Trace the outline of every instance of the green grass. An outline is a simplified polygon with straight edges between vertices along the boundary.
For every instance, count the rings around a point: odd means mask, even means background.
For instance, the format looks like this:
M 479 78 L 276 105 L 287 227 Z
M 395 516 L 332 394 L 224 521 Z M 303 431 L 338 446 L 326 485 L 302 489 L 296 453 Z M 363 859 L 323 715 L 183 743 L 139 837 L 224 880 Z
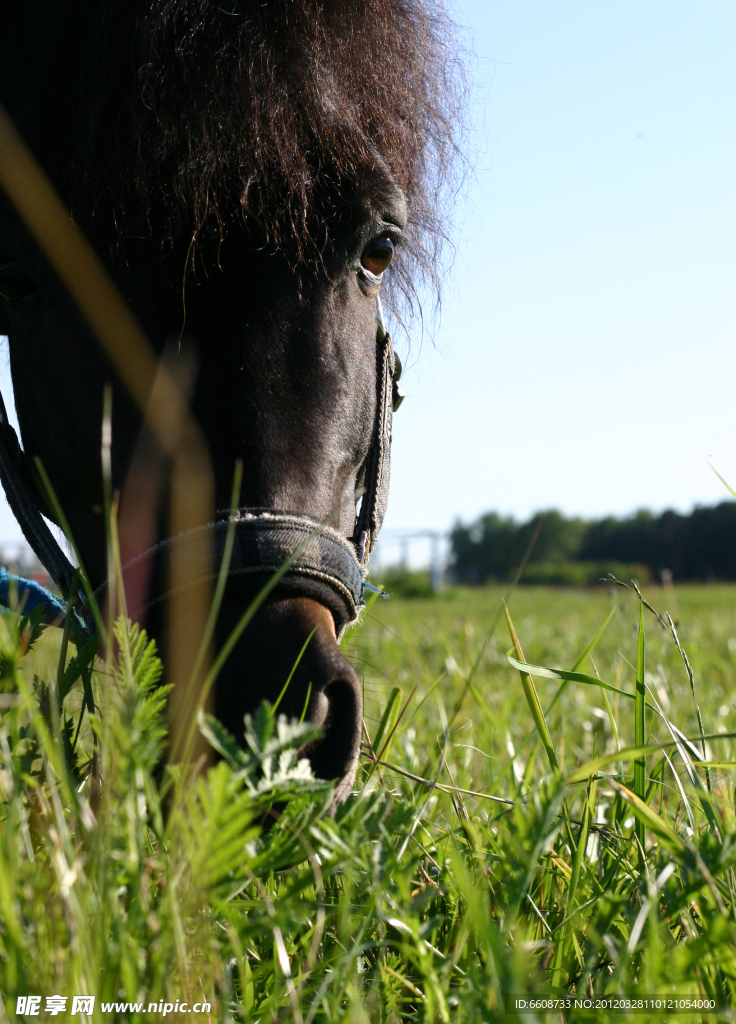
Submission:
M 693 677 L 668 630 L 645 608 L 641 638 L 638 594 L 613 586 L 582 591 L 518 587 L 508 602 L 521 672 L 506 659 L 512 644 L 498 589 L 448 589 L 442 596 L 377 600 L 345 647 L 364 681 L 366 729 L 384 764 L 375 764 L 367 744 L 353 795 L 332 820 L 324 816 L 331 788 L 312 779 L 294 749 L 307 736 L 264 708 L 248 723 L 245 753 L 212 723 L 206 729 L 225 759 L 197 781 L 180 769 L 158 771 L 166 722 L 156 660 L 142 636 L 119 625 L 119 658 L 92 676 L 97 715 L 85 717 L 75 751 L 70 753 L 82 698 L 81 683 L 70 689 L 57 726 L 58 631 L 47 631 L 28 653 L 29 624 L 6 614 L 0 622 L 0 688 L 19 701 L 0 715 L 0 982 L 5 1018 L 13 1021 L 17 995 L 95 994 L 94 1020 L 152 1020 L 151 1015 L 121 1008 L 102 1014 L 101 1002 L 211 1001 L 210 1019 L 248 1021 L 488 1021 L 498 1019 L 510 994 L 531 998 L 678 995 L 736 1005 L 736 820 L 731 732 L 736 734 L 736 587 L 646 588 L 644 596 L 658 611 L 670 610 Z M 722 1019 L 720 1014 L 693 1013 L 677 1020 Z M 624 1019 L 624 1012 L 608 1011 L 595 1019 Z M 543 1019 L 536 1009 L 513 1019 Z

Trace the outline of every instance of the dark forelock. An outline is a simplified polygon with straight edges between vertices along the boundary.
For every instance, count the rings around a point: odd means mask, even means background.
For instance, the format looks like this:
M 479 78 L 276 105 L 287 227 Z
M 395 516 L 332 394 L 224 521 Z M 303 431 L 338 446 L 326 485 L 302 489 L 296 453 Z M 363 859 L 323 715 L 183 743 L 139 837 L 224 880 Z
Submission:
M 438 284 L 448 209 L 462 162 L 458 143 L 463 125 L 464 78 L 453 27 L 439 0 L 59 0 L 0 4 L 0 98 L 86 229 L 106 241 L 105 226 L 113 215 L 119 239 L 146 234 L 182 244 L 192 253 L 203 252 L 208 238 L 220 242 L 237 223 L 255 234 L 258 243 L 284 251 L 297 268 L 317 265 L 329 241 L 330 223 L 340 205 L 380 194 L 389 181 L 403 189 L 409 212 L 407 244 L 392 278 L 409 295 L 422 275 Z
M 150 199 L 155 193 L 168 204 L 173 230 L 223 235 L 239 217 L 255 224 L 267 243 L 293 253 L 299 262 L 311 262 L 324 244 L 330 206 L 338 195 L 347 199 L 362 189 L 379 189 L 391 177 L 405 193 L 410 215 L 407 250 L 398 273 L 409 290 L 418 270 L 434 279 L 445 231 L 446 201 L 453 185 L 462 112 L 463 80 L 451 26 L 438 0 L 228 0 L 152 0 L 138 23 L 139 101 L 136 105 L 137 161 L 130 176 Z

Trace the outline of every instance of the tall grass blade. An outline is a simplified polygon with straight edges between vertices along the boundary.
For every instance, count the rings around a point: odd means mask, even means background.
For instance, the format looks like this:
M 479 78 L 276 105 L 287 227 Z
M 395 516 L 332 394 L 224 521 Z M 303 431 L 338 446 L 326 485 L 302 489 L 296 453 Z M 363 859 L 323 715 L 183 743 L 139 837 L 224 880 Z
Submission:
M 696 696 L 695 689 L 694 675 L 687 655 L 680 643 L 679 637 L 674 623 L 668 612 L 667 617 L 673 639 L 684 664 L 690 687 L 693 702 L 695 706 L 701 740 L 702 754 L 702 758 L 707 757 L 705 746 L 704 732 L 700 707 Z M 706 779 L 708 790 L 712 791 L 710 774 L 706 768 Z
M 242 459 L 237 459 L 235 463 L 231 494 L 230 511 L 222 558 L 210 612 L 195 663 L 191 673 L 190 686 L 197 678 L 206 657 L 208 648 L 212 640 L 217 619 L 224 595 L 225 589 L 227 583 L 235 536 L 235 517 L 239 506 L 242 480 Z
M 718 826 L 717 815 L 712 805 L 710 785 L 707 791 L 702 783 L 687 749 L 688 741 L 683 741 L 678 731 L 669 720 L 659 706 L 658 711 L 673 739 L 681 758 L 691 784 L 698 792 L 699 802 L 714 835 L 720 839 L 720 830 Z M 700 728 L 702 745 L 705 750 L 705 744 L 701 724 Z M 703 764 L 700 754 L 696 752 L 698 763 Z M 709 778 L 708 768 L 704 767 L 706 774 Z
M 373 741 L 373 747 L 376 752 L 380 751 L 387 737 L 391 731 L 398 717 L 399 711 L 403 697 L 403 691 L 398 687 L 393 687 L 391 692 Z
M 449 720 L 449 726 L 451 729 L 458 716 L 483 659 L 503 613 L 507 608 L 507 604 L 510 598 L 519 582 L 546 520 L 548 513 L 544 513 L 540 518 L 516 572 L 486 635 L 479 648 L 477 656 L 465 680 L 466 684 L 456 702 Z
M 380 740 L 382 746 L 377 742 L 374 748 L 376 755 L 375 768 L 388 756 L 400 723 L 404 717 L 408 708 L 414 697 L 418 684 L 415 685 L 401 709 L 401 703 L 402 691 L 398 688 L 393 689 L 387 710 L 391 714 L 387 720 L 384 715 L 380 724 L 385 727 L 381 734 Z M 398 689 L 398 698 L 396 691 Z
M 629 805 L 634 813 L 636 820 L 647 826 L 675 853 L 683 855 L 686 849 L 685 843 L 669 825 L 640 797 L 625 786 L 614 779 L 609 779 L 610 783 L 616 791 Z M 636 832 L 638 839 L 640 833 Z
M 546 715 L 549 715 L 551 711 L 566 689 L 569 681 L 574 681 L 573 674 L 577 672 L 587 659 L 591 655 L 609 624 L 616 610 L 614 606 L 610 611 L 608 615 L 600 627 L 588 643 L 574 664 L 570 676 L 558 676 L 558 678 L 563 678 L 563 685 L 559 687 L 547 709 Z
M 574 854 L 566 901 L 564 917 L 557 940 L 557 950 L 555 960 L 555 969 L 553 975 L 553 985 L 558 986 L 560 982 L 561 968 L 565 946 L 565 940 L 569 927 L 565 923 L 570 917 L 574 908 L 577 889 L 587 848 L 591 822 L 594 814 L 596 795 L 596 779 L 591 779 L 588 786 L 583 811 L 583 815 Z
M 575 673 L 592 653 L 615 612 L 615 607 L 609 613 L 605 620 L 580 655 L 573 666 Z M 498 775 L 494 784 L 494 789 L 501 782 L 526 745 L 536 733 L 534 727 L 527 735 L 521 744 L 518 751 L 506 763 Z M 568 681 L 566 677 L 547 707 L 545 714 L 547 719 L 566 689 Z M 551 678 L 564 678 L 560 673 L 552 670 L 543 669 L 539 666 L 524 666 L 537 671 L 529 671 L 530 675 L 539 675 Z M 485 717 L 492 717 L 486 704 L 475 687 L 471 683 L 470 688 Z M 509 657 L 510 663 L 519 670 L 520 663 Z M 618 744 L 618 735 L 615 729 L 616 739 Z M 582 681 L 588 681 L 586 676 Z
M 557 760 L 545 716 L 542 710 L 536 689 L 530 675 L 526 672 L 520 669 L 519 672 L 526 699 L 534 722 L 547 755 L 550 766 L 555 772 L 559 770 Z M 516 654 L 520 662 L 525 662 L 525 658 L 506 604 L 504 601 L 504 607 L 507 623 Z
M 641 748 L 645 745 L 645 647 L 644 622 L 644 605 L 640 601 L 639 627 L 637 647 L 636 681 L 635 720 L 635 746 Z M 633 792 L 640 801 L 644 802 L 646 794 L 646 759 L 644 755 L 635 759 L 634 766 Z M 636 821 L 635 829 L 642 851 L 645 850 L 645 818 L 638 815 Z
M 318 627 L 316 625 L 310 632 L 304 642 L 290 671 L 286 681 L 273 706 L 272 710 L 275 715 L 281 702 L 288 689 L 292 679 Z M 306 714 L 307 706 L 306 703 L 302 717 Z
M 628 761 L 648 756 L 650 754 L 665 750 L 670 747 L 678 745 L 676 738 L 662 742 L 652 743 L 638 747 L 623 748 L 585 763 L 573 771 L 566 780 L 569 785 L 580 783 L 591 777 L 605 767 L 618 761 Z M 709 766 L 727 768 L 736 767 L 736 762 L 722 761 L 724 762 L 708 762 Z M 717 734 L 728 738 L 730 734 Z
M 670 769 L 681 798 L 688 820 L 690 830 L 693 834 L 695 830 L 695 821 L 691 805 L 678 774 L 669 756 L 664 751 L 664 756 Z
M 572 785 L 582 782 L 597 774 L 610 765 L 619 762 L 626 762 L 632 760 L 639 759 L 649 753 L 657 752 L 668 746 L 674 745 L 674 741 L 658 744 L 654 744 L 638 747 L 624 748 L 599 757 L 581 765 L 572 772 L 566 779 L 567 784 Z
M 514 668 L 531 676 L 577 682 L 590 685 L 616 693 L 629 699 L 635 700 L 637 695 L 629 693 L 602 680 L 598 677 L 579 672 L 553 669 L 514 659 L 509 653 L 506 658 Z M 646 704 L 651 710 L 657 711 L 652 705 Z

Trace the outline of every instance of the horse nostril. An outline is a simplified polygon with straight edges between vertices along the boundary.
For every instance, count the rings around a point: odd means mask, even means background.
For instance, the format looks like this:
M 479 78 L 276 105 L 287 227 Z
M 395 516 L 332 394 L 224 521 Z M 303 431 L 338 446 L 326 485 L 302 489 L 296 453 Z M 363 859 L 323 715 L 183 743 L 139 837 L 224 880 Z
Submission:
M 310 720 L 323 725 L 323 735 L 307 752 L 315 776 L 324 779 L 338 779 L 334 802 L 335 806 L 346 798 L 352 787 L 357 768 L 360 743 L 362 712 L 362 702 L 359 679 L 347 662 L 347 670 L 342 677 L 332 680 L 320 693 L 310 709 Z

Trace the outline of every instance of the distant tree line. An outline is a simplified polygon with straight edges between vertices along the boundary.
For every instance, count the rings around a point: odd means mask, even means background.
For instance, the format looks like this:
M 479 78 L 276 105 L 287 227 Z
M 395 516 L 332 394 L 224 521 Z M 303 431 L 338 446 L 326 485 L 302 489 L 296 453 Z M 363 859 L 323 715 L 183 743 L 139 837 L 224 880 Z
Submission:
M 507 581 L 513 578 L 543 517 L 543 522 L 523 577 L 526 582 L 586 583 L 609 571 L 617 574 L 637 568 L 640 575 L 658 578 L 667 570 L 675 580 L 736 580 L 736 502 L 724 502 L 715 507 L 697 508 L 687 516 L 669 510 L 658 516 L 644 510 L 625 520 L 609 517 L 594 521 L 566 517 L 555 511 L 535 514 L 528 522 L 522 523 L 489 512 L 470 525 L 459 523 L 452 529 L 450 573 L 458 582 L 477 584 L 492 581 Z

